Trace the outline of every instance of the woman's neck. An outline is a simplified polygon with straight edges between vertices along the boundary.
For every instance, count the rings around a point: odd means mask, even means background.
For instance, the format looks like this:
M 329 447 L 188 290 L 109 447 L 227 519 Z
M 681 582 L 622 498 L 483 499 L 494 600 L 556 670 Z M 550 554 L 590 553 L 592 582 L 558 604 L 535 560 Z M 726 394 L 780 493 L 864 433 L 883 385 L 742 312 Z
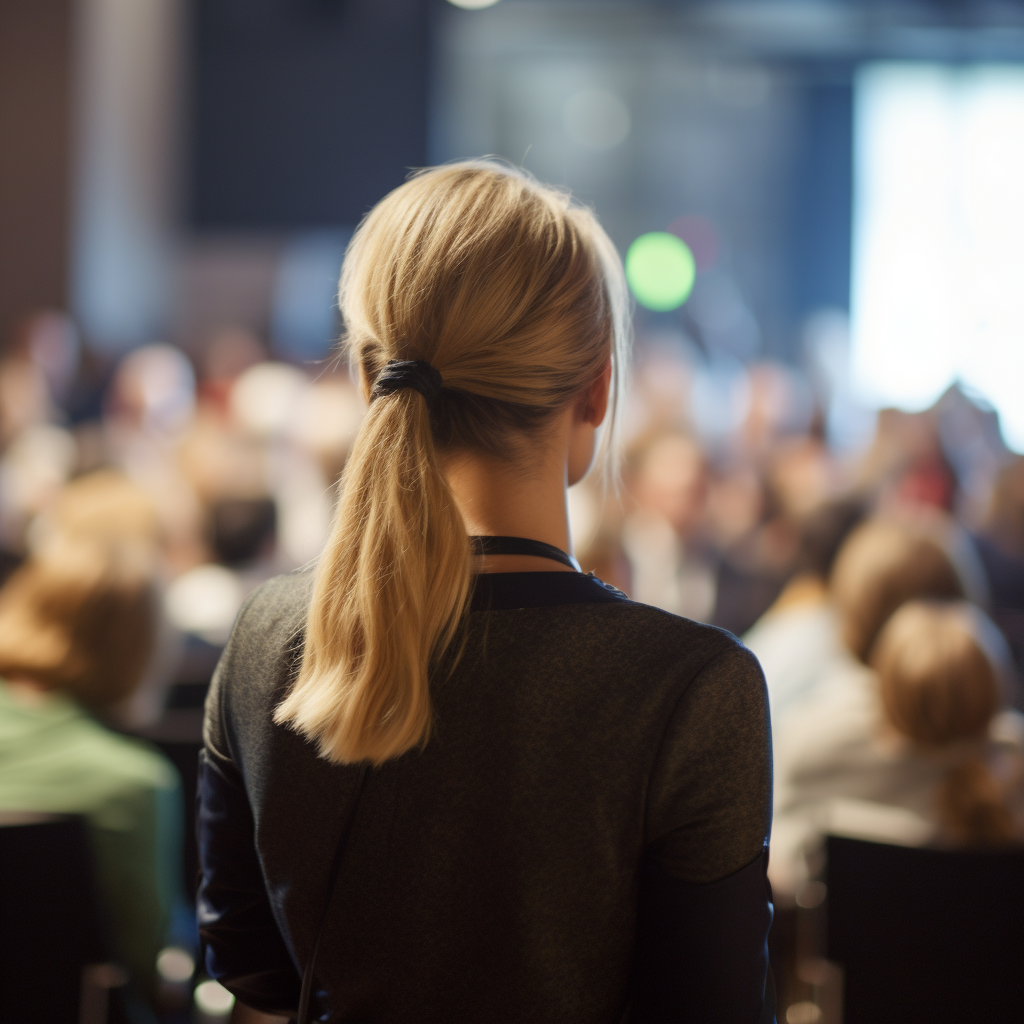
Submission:
M 556 450 L 552 453 L 540 452 L 526 469 L 507 462 L 474 454 L 462 454 L 447 461 L 445 473 L 470 535 L 521 537 L 545 542 L 571 554 L 571 544 L 567 508 L 565 463 Z M 575 571 L 551 559 L 524 555 L 488 555 L 476 557 L 474 568 L 477 572 Z

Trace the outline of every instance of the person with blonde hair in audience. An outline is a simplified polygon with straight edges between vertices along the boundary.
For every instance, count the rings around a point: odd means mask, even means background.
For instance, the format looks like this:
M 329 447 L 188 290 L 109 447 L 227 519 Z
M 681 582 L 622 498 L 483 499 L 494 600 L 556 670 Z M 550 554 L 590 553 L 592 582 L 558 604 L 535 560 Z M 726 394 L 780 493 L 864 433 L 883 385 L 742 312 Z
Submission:
M 821 520 L 821 540 L 812 538 L 819 528 L 809 521 L 808 547 L 822 549 L 806 563 L 817 567 L 808 574 L 797 573 L 776 604 L 744 638 L 763 664 L 770 698 L 776 778 L 786 745 L 788 723 L 809 702 L 829 701 L 828 692 L 865 675 L 872 645 L 888 617 L 905 601 L 915 599 L 960 599 L 976 593 L 968 560 L 957 549 L 955 528 L 942 517 L 872 517 L 849 531 L 857 506 L 853 503 L 836 504 Z
M 1024 716 L 1006 706 L 1009 657 L 1003 637 L 983 613 L 964 602 L 909 601 L 886 621 L 871 648 L 871 669 L 835 685 L 791 719 L 779 739 L 771 871 L 773 883 L 782 892 L 794 892 L 820 865 L 821 835 L 831 832 L 879 842 L 966 848 L 994 848 L 1024 842 Z
M 959 545 L 959 531 L 953 522 L 940 514 L 908 517 L 879 516 L 869 520 L 853 531 L 840 550 L 830 578 L 830 593 L 839 615 L 841 636 L 847 650 L 859 663 L 868 664 L 874 643 L 889 617 L 906 601 L 917 598 L 952 599 L 978 598 L 978 591 L 974 577 L 982 569 L 968 562 L 969 555 Z
M 58 535 L 108 543 L 132 540 L 155 548 L 159 546 L 164 537 L 158 509 L 146 491 L 123 472 L 110 468 L 102 468 L 81 475 L 67 483 L 33 525 L 31 539 L 34 544 L 45 544 L 49 537 Z
M 156 957 L 165 939 L 169 916 L 180 884 L 181 789 L 174 767 L 154 749 L 110 730 L 103 717 L 133 693 L 150 659 L 156 627 L 152 548 L 136 541 L 99 541 L 55 534 L 14 573 L 0 592 L 0 815 L 81 815 L 86 820 L 94 847 L 99 888 L 110 916 L 116 953 L 142 991 L 154 995 Z
M 164 711 L 167 694 L 183 657 L 183 637 L 164 611 L 163 589 L 167 574 L 165 521 L 151 496 L 144 487 L 120 470 L 104 467 L 78 476 L 67 483 L 30 526 L 29 549 L 37 552 L 57 537 L 104 545 L 130 543 L 153 553 L 155 631 L 151 654 L 141 679 L 123 699 L 106 709 L 105 716 L 110 723 L 130 731 L 143 729 L 156 723 Z
M 616 412 L 628 355 L 628 305 L 621 262 L 593 213 L 521 173 L 486 160 L 425 170 L 384 198 L 360 225 L 345 257 L 340 294 L 347 346 L 370 405 L 346 467 L 331 535 L 315 571 L 272 580 L 246 602 L 207 698 L 199 822 L 203 878 L 198 905 L 208 971 L 247 1005 L 308 1020 L 597 1022 L 691 1020 L 752 1024 L 775 1017 L 765 943 L 772 913 L 764 866 L 771 794 L 767 701 L 757 660 L 729 634 L 628 599 L 579 567 L 571 553 L 566 493 L 591 467 L 607 411 Z

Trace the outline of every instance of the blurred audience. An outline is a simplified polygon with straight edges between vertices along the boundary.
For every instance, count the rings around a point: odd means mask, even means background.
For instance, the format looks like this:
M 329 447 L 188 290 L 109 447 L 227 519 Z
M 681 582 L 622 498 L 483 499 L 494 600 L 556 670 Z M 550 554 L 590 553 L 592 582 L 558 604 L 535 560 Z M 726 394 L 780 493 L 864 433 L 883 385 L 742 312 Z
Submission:
M 695 441 L 684 433 L 666 432 L 655 436 L 637 452 L 630 488 L 635 505 L 623 528 L 623 544 L 630 563 L 632 580 L 631 596 L 635 599 L 699 621 L 709 621 L 715 606 L 717 555 L 706 533 L 706 516 L 708 489 L 708 467 L 704 455 Z
M 802 525 L 799 548 L 790 579 L 775 602 L 743 639 L 759 659 L 767 680 L 773 725 L 775 729 L 794 705 L 807 696 L 834 660 L 843 656 L 836 610 L 828 592 L 828 583 L 840 546 L 863 516 L 863 504 L 859 500 L 848 499 L 825 504 L 807 515 Z
M 181 841 L 181 792 L 175 768 L 153 748 L 113 732 L 103 719 L 132 696 L 150 660 L 158 627 L 152 547 L 133 538 L 100 540 L 59 534 L 46 539 L 0 590 L 0 812 L 10 815 L 78 814 L 86 818 L 94 842 L 99 885 L 110 915 L 117 952 L 142 991 L 152 999 L 156 993 L 155 960 L 164 943 L 179 882 Z
M 879 587 L 878 614 L 868 616 L 853 635 L 859 650 L 871 650 L 871 665 L 833 678 L 789 718 L 780 732 L 777 752 L 776 799 L 770 872 L 776 892 L 793 895 L 820 867 L 822 834 L 830 832 L 901 845 L 994 848 L 1024 842 L 1024 715 L 1006 708 L 1007 651 L 996 628 L 979 610 L 962 602 L 905 602 L 878 631 L 874 627 L 887 603 Z M 931 553 L 932 581 L 953 590 L 949 568 Z
M 808 368 L 741 360 L 700 347 L 679 330 L 641 330 L 623 425 L 626 459 L 620 488 L 587 478 L 568 495 L 574 547 L 581 565 L 636 599 L 743 634 L 765 669 L 772 709 L 777 797 L 771 868 L 781 895 L 792 894 L 820 868 L 820 834 L 830 828 L 886 841 L 997 846 L 1020 836 L 1018 776 L 1022 720 L 1004 705 L 1022 699 L 996 625 L 1024 667 L 1024 458 L 1007 452 L 992 413 L 955 387 L 925 413 L 883 410 L 864 449 L 839 448 L 836 398 Z M 215 664 L 243 599 L 262 580 L 315 559 L 325 536 L 335 489 L 366 404 L 343 367 L 280 362 L 256 333 L 230 326 L 191 341 L 190 354 L 170 344 L 146 344 L 113 361 L 81 349 L 73 323 L 61 313 L 43 311 L 22 320 L 0 360 L 0 585 L 0 724 L 0 811 L 82 813 L 90 820 L 119 935 L 136 975 L 149 985 L 183 844 L 176 773 L 159 754 L 125 735 L 134 731 L 161 743 L 191 787 L 202 702 Z
M 838 554 L 831 578 L 830 591 L 839 617 L 840 633 L 849 664 L 868 665 L 873 646 L 881 630 L 892 614 L 905 602 L 916 598 L 961 599 L 967 596 L 967 585 L 950 549 L 951 524 L 936 517 L 913 518 L 874 518 L 858 527 L 844 543 Z
M 106 718 L 120 727 L 136 729 L 152 725 L 163 713 L 167 690 L 173 683 L 180 659 L 181 636 L 163 611 L 163 594 L 166 572 L 163 556 L 165 533 L 157 507 L 144 488 L 116 469 L 101 469 L 80 475 L 69 482 L 32 522 L 26 538 L 27 549 L 32 552 L 43 550 L 56 539 L 65 538 L 102 545 L 133 544 L 152 552 L 153 564 L 152 586 L 155 630 L 151 653 L 137 686 L 121 700 L 106 710 Z
M 1024 669 L 1024 457 L 1018 457 L 1003 467 L 997 474 L 987 517 L 975 539 L 980 556 L 984 564 L 991 594 L 991 609 L 993 618 L 1003 632 L 1011 647 L 1019 675 Z M 1018 708 L 1024 705 L 1019 685 L 1015 695 Z

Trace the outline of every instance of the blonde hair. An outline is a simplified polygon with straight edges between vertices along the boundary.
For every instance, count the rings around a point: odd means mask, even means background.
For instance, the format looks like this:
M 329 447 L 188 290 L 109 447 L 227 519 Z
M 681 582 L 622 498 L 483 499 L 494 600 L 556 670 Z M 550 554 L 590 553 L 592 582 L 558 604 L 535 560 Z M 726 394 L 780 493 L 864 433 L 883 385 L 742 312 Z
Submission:
M 350 243 L 342 273 L 339 300 L 346 328 L 345 346 L 367 387 L 391 360 L 426 360 L 440 373 L 444 386 L 430 409 L 420 393 L 407 388 L 373 398 L 345 469 L 333 528 L 317 570 L 298 677 L 273 716 L 317 743 L 320 755 L 334 762 L 383 762 L 427 741 L 432 724 L 428 675 L 447 651 L 449 667 L 459 655 L 455 642 L 471 592 L 471 552 L 466 529 L 442 470 L 441 455 L 468 450 L 515 462 L 552 417 L 598 379 L 612 358 L 612 428 L 602 438 L 602 455 L 609 454 L 628 341 L 628 302 L 620 261 L 610 241 L 590 211 L 517 171 L 487 160 L 425 170 L 387 196 L 369 214 Z
M 129 696 L 137 686 L 151 654 L 157 629 L 151 548 L 137 543 L 99 543 L 64 537 L 55 539 L 12 574 L 0 592 L 0 677 L 25 678 L 66 692 L 91 711 L 102 712 Z
M 874 643 L 886 621 L 904 602 L 915 599 L 962 599 L 965 595 L 964 583 L 938 530 L 932 525 L 879 518 L 870 520 L 853 531 L 839 551 L 830 579 L 831 594 L 840 616 L 843 639 L 850 651 L 864 663 L 868 663 Z
M 33 547 L 37 547 L 55 535 L 107 543 L 129 539 L 156 545 L 161 538 L 160 520 L 156 506 L 142 487 L 117 470 L 105 468 L 92 471 L 75 478 L 63 487 L 55 500 L 34 526 Z
M 1003 704 L 998 671 L 979 634 L 976 619 L 981 615 L 963 603 L 944 604 L 915 601 L 903 605 L 890 619 L 878 638 L 872 664 L 878 676 L 882 705 L 887 719 L 896 730 L 926 750 L 960 746 L 959 756 L 948 770 L 936 798 L 943 834 L 958 845 L 1002 846 L 1015 840 L 1017 833 L 1002 790 L 989 768 L 981 748 L 992 719 Z

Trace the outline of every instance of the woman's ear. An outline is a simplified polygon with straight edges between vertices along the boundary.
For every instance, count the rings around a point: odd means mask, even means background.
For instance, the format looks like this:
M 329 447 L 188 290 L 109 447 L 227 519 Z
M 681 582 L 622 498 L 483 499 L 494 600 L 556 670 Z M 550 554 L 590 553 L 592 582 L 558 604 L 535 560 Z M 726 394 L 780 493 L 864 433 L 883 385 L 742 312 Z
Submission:
M 606 360 L 600 374 L 583 394 L 581 398 L 580 417 L 581 421 L 597 427 L 602 423 L 607 413 L 609 398 L 612 367 L 610 355 Z

